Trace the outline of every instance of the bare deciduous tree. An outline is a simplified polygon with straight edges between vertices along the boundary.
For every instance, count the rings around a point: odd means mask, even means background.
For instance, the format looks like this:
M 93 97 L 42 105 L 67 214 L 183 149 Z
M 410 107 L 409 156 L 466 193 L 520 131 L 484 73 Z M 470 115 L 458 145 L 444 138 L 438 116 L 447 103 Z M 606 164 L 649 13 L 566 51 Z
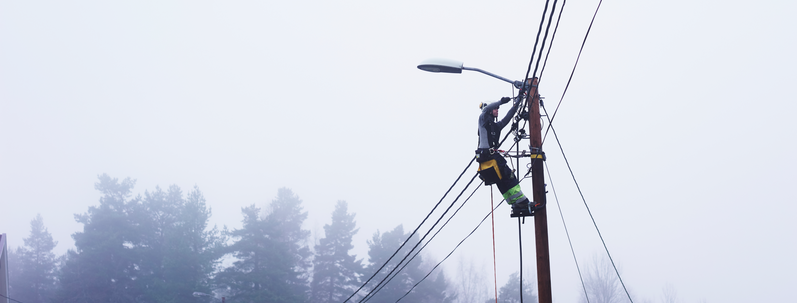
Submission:
M 667 283 L 663 289 L 662 298 L 662 302 L 665 303 L 675 303 L 679 302 L 678 298 L 677 297 L 677 292 L 672 284 L 668 283 Z
M 594 254 L 592 262 L 587 265 L 584 272 L 584 283 L 589 300 L 582 296 L 580 302 L 585 303 L 618 303 L 627 301 L 622 291 L 620 282 L 615 271 L 610 262 L 606 257 L 600 258 Z
M 462 303 L 470 303 L 483 302 L 488 296 L 487 283 L 484 282 L 493 280 L 491 279 L 487 279 L 485 274 L 484 265 L 477 266 L 473 260 L 467 261 L 462 257 L 460 257 L 458 267 L 458 281 L 457 286 L 458 298 L 457 302 Z

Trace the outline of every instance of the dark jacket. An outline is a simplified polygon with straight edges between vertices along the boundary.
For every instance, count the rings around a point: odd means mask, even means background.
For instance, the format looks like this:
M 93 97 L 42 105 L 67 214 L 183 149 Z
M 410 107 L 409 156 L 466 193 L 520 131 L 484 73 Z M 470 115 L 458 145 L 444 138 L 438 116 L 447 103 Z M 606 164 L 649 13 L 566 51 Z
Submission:
M 506 114 L 504 118 L 496 122 L 494 117 L 491 112 L 503 103 L 500 101 L 496 101 L 484 107 L 479 117 L 478 128 L 479 143 L 478 144 L 478 150 L 497 149 L 499 145 L 501 131 L 511 120 L 517 110 L 518 105 L 516 101 Z

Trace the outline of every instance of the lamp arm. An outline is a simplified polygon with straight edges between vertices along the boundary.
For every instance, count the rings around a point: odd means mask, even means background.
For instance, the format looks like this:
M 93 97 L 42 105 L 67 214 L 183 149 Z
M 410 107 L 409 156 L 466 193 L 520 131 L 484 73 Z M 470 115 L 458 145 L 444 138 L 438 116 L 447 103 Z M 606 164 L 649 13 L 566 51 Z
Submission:
M 487 75 L 504 81 L 514 85 L 516 89 L 517 88 L 520 89 L 523 85 L 523 83 L 519 81 L 513 81 L 509 79 L 500 76 L 486 71 L 478 68 L 474 68 L 468 67 L 463 66 L 462 69 L 465 70 L 469 70 L 479 72 Z

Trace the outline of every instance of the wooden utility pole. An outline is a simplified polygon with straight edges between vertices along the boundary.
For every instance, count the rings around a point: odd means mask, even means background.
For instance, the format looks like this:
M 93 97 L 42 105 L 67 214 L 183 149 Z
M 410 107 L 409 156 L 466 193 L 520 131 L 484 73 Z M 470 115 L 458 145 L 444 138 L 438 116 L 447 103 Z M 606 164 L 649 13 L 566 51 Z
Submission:
M 531 86 L 528 97 L 530 99 L 528 111 L 529 115 L 528 119 L 530 127 L 529 134 L 530 138 L 531 164 L 533 199 L 534 204 L 539 202 L 546 203 L 546 192 L 543 171 L 545 157 L 542 148 L 542 133 L 540 118 L 540 100 L 538 90 L 538 78 L 526 80 Z M 534 212 L 537 274 L 539 303 L 552 303 L 552 297 L 550 271 L 549 244 L 548 237 L 547 214 L 547 206 Z

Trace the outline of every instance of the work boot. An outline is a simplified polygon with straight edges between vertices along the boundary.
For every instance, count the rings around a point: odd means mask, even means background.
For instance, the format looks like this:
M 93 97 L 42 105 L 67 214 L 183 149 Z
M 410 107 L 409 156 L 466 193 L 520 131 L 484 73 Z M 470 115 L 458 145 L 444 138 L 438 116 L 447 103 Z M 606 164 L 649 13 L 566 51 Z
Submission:
M 512 211 L 510 215 L 510 217 L 520 217 L 533 216 L 533 214 L 528 199 L 524 199 L 523 201 L 517 202 L 513 204 L 512 205 Z
M 546 203 L 544 202 L 535 202 L 530 205 L 531 210 L 536 212 L 536 211 L 541 209 L 544 208 Z

